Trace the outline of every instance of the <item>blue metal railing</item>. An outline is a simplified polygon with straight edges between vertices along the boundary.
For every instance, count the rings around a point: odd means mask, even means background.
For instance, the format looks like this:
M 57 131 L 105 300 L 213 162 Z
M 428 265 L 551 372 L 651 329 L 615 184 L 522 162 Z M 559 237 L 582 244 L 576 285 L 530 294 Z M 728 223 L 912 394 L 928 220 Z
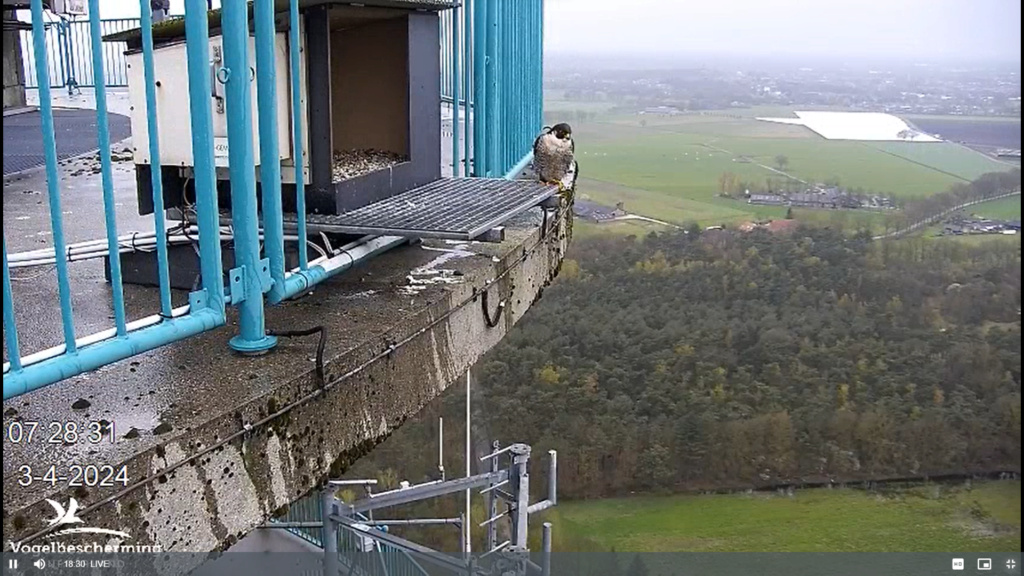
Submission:
M 360 547 L 358 534 L 343 526 L 338 532 L 338 551 L 343 567 L 343 573 L 361 576 L 429 576 L 428 572 L 406 551 L 383 542 L 377 542 L 372 551 L 366 552 Z M 323 521 L 322 500 L 317 493 L 298 500 L 290 505 L 287 514 L 275 522 L 299 522 L 318 523 Z M 322 548 L 323 537 L 321 528 L 311 527 L 291 527 L 283 528 L 314 545 Z M 366 520 L 365 516 L 359 515 L 357 519 Z
M 239 352 L 256 353 L 272 347 L 276 340 L 265 331 L 264 306 L 281 302 L 367 258 L 406 242 L 405 238 L 394 236 L 367 238 L 311 261 L 306 257 L 306 219 L 303 146 L 303 106 L 294 95 L 302 92 L 299 74 L 291 74 L 292 164 L 295 168 L 297 213 L 299 266 L 293 270 L 285 269 L 280 149 L 278 138 L 274 0 L 254 0 L 253 13 L 255 28 L 255 79 L 249 75 L 248 47 L 249 14 L 243 1 L 224 4 L 220 20 L 224 62 L 211 79 L 209 25 L 205 0 L 185 0 L 184 22 L 197 238 L 202 283 L 185 306 L 172 307 L 163 198 L 151 14 L 148 0 L 139 1 L 148 142 L 135 141 L 134 146 L 150 151 L 154 213 L 154 240 L 161 311 L 133 322 L 126 317 L 119 257 L 124 239 L 118 237 L 111 165 L 106 89 L 122 68 L 109 66 L 102 36 L 107 33 L 98 0 L 90 0 L 90 18 L 70 25 L 87 27 L 89 43 L 71 55 L 88 55 L 89 74 L 80 78 L 96 87 L 98 139 L 114 327 L 77 339 L 68 262 L 69 247 L 64 240 L 61 204 L 61 188 L 54 134 L 51 72 L 80 71 L 78 62 L 53 51 L 53 25 L 45 21 L 41 0 L 32 0 L 32 69 L 39 92 L 53 250 L 49 257 L 56 266 L 63 344 L 22 357 L 16 322 L 17 304 L 11 290 L 6 235 L 4 241 L 4 322 L 7 359 L 3 376 L 4 400 L 55 382 L 223 325 L 227 303 L 239 308 L 239 329 L 230 346 Z M 510 177 L 530 160 L 531 141 L 541 125 L 542 0 L 470 0 L 441 14 L 442 91 L 448 90 L 453 107 L 452 153 L 455 175 Z M 214 81 L 225 84 L 231 203 L 231 228 L 235 268 L 223 275 L 210 93 Z M 301 65 L 298 0 L 290 0 L 289 69 L 298 70 Z M 257 210 L 251 88 L 254 79 L 259 113 L 261 215 Z
M 161 286 L 161 313 L 129 323 L 125 316 L 122 280 L 119 265 L 119 240 L 117 234 L 105 89 L 105 74 L 100 46 L 102 31 L 99 0 L 90 0 L 89 30 L 96 85 L 98 140 L 107 244 L 110 260 L 114 328 L 82 338 L 76 337 L 61 206 L 61 182 L 58 170 L 53 116 L 47 34 L 41 0 L 31 2 L 33 55 L 35 63 L 45 63 L 34 70 L 39 89 L 49 210 L 64 341 L 62 345 L 27 356 L 21 356 L 16 323 L 16 306 L 11 291 L 5 235 L 4 246 L 4 330 L 9 362 L 4 364 L 3 386 L 5 399 L 205 331 L 223 324 L 225 320 L 216 190 L 213 169 L 212 130 L 211 111 L 208 105 L 191 106 L 193 149 L 196 159 L 196 188 L 202 287 L 189 295 L 189 305 L 171 309 L 168 287 Z M 189 13 L 188 67 L 193 101 L 206 104 L 210 90 L 208 66 L 207 20 L 204 0 L 188 0 L 188 4 L 200 7 Z M 141 0 L 145 57 L 151 72 L 153 47 L 150 32 L 148 0 Z M 147 91 L 151 151 L 158 137 L 155 96 L 152 90 Z M 160 250 L 157 255 L 162 283 L 166 278 L 168 264 L 166 250 Z M 156 238 L 163 237 L 162 212 L 157 210 Z
M 519 0 L 512 2 L 497 0 L 466 0 L 461 6 L 442 15 L 441 28 L 442 99 L 448 103 L 459 102 L 461 106 L 453 106 L 453 165 L 462 168 L 462 175 L 485 176 L 498 177 L 515 174 L 530 162 L 533 141 L 543 123 L 542 65 L 543 57 L 543 0 Z M 460 113 L 464 119 L 462 135 L 458 134 Z
M 25 72 L 26 89 L 39 88 L 36 72 L 36 62 L 46 62 L 49 75 L 50 87 L 95 87 L 100 77 L 107 87 L 126 87 L 128 83 L 128 64 L 125 56 L 126 44 L 122 42 L 105 42 L 97 48 L 91 38 L 93 34 L 91 19 L 85 20 L 59 19 L 53 16 L 45 25 L 46 59 L 39 59 L 33 51 L 27 50 L 22 52 L 22 60 Z M 141 27 L 141 18 L 100 19 L 100 35 L 104 36 Z M 22 46 L 32 46 L 33 32 L 25 30 L 20 32 Z M 97 52 L 102 58 L 96 58 Z

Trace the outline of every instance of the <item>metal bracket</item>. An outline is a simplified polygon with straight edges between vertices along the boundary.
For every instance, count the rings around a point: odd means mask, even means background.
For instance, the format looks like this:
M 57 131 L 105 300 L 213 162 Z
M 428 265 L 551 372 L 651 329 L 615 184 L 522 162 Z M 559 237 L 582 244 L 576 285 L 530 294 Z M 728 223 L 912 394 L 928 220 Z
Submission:
M 274 281 L 270 273 L 270 262 L 268 258 L 265 258 L 259 261 L 258 276 L 260 281 L 261 291 L 263 293 L 268 293 L 273 286 Z
M 195 312 L 208 308 L 208 297 L 206 289 L 200 289 L 189 294 L 189 298 L 190 312 Z
M 236 305 L 244 301 L 246 297 L 245 292 L 246 267 L 244 265 L 229 270 L 229 290 L 231 297 L 231 304 Z

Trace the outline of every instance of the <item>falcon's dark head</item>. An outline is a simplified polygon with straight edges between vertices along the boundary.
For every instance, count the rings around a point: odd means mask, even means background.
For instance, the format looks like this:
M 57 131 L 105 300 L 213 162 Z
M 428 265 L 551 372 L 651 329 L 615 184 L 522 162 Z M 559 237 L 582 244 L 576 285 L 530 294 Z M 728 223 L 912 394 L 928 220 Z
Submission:
M 559 123 L 552 127 L 551 132 L 558 138 L 562 140 L 570 140 L 572 135 L 572 129 L 568 124 L 564 123 Z

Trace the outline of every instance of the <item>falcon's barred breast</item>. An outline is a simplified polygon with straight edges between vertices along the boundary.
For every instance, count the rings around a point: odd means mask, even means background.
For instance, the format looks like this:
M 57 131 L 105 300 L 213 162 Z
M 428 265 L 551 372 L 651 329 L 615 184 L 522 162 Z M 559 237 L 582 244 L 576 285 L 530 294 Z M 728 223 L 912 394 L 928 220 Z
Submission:
M 533 165 L 537 175 L 541 181 L 552 184 L 559 184 L 562 189 L 574 189 L 577 172 L 577 168 L 574 156 L 574 143 L 569 125 L 562 123 L 546 129 L 536 138 L 533 149 L 534 155 Z

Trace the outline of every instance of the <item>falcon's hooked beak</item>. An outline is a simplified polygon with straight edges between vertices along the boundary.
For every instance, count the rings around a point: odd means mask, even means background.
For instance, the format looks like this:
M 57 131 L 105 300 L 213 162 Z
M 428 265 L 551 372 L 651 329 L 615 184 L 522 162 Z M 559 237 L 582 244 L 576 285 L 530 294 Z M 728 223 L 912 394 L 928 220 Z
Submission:
M 563 140 L 571 140 L 571 130 L 570 125 L 563 123 L 553 126 L 551 131 L 558 139 Z

